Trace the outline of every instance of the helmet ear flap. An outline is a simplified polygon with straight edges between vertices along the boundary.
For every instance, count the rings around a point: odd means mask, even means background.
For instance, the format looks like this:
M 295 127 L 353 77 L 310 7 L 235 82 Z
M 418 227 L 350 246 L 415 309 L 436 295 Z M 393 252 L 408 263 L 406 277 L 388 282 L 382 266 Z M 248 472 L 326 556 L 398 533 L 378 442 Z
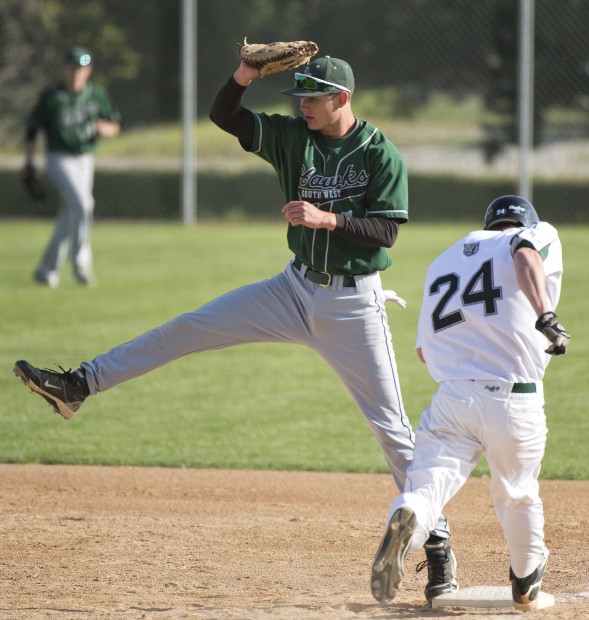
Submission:
M 510 224 L 522 227 L 528 227 L 540 220 L 533 206 L 529 201 L 522 197 L 514 195 L 505 195 L 497 198 L 492 201 L 487 208 L 484 220 L 484 230 L 490 230 L 501 224 Z

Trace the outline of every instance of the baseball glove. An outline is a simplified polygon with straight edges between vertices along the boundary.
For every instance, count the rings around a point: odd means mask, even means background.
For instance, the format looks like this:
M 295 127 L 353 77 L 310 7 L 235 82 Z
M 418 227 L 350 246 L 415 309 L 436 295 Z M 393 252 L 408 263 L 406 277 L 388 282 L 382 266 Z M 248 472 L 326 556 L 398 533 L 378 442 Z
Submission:
M 28 164 L 23 167 L 20 173 L 22 184 L 25 191 L 35 202 L 41 202 L 45 200 L 47 194 L 46 193 L 45 187 L 39 176 L 37 169 L 32 164 Z
M 550 347 L 544 352 L 554 355 L 561 355 L 566 353 L 568 345 L 570 341 L 570 335 L 558 321 L 556 314 L 550 311 L 543 314 L 539 317 L 535 325 L 536 329 L 545 335 L 551 343 Z
M 240 57 L 243 62 L 258 69 L 260 77 L 271 74 L 293 69 L 309 61 L 319 50 L 318 46 L 311 41 L 274 42 L 266 44 L 249 44 L 245 37 L 243 44 L 238 44 Z

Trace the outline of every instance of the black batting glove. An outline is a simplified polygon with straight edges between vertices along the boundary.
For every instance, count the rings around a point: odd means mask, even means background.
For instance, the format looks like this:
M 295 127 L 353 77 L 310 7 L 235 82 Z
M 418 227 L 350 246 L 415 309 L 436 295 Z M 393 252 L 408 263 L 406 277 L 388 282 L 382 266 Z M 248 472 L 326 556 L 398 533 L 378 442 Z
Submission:
M 535 328 L 546 336 L 551 343 L 549 347 L 545 352 L 552 355 L 561 355 L 566 353 L 570 340 L 570 335 L 558 321 L 556 314 L 552 310 L 541 315 L 535 323 Z

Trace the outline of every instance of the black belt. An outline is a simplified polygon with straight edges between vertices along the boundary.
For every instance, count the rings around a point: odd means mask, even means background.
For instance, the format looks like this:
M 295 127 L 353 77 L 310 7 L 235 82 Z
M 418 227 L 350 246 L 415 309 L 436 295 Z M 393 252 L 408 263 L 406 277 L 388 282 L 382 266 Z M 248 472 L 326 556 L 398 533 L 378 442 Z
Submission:
M 512 393 L 537 393 L 536 383 L 513 383 Z
M 322 287 L 329 287 L 332 283 L 334 275 L 326 272 L 322 272 L 309 267 L 307 267 L 304 277 L 310 281 Z M 343 287 L 356 287 L 354 276 L 348 275 L 342 275 L 343 281 Z M 293 259 L 293 264 L 296 269 L 300 271 L 303 264 L 302 260 L 298 256 Z

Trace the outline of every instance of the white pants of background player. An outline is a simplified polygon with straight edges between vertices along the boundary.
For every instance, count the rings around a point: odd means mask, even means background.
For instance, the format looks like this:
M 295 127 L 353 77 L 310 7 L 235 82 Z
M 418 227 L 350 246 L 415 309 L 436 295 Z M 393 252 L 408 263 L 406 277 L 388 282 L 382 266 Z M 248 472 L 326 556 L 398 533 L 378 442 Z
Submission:
M 394 351 L 385 308 L 385 302 L 379 273 L 356 277 L 356 287 L 343 287 L 342 276 L 335 276 L 332 285 L 324 288 L 304 279 L 305 265 L 300 271 L 290 262 L 284 271 L 269 279 L 241 287 L 216 299 L 197 310 L 181 315 L 158 327 L 81 365 L 85 369 L 91 394 L 106 390 L 122 382 L 146 373 L 185 355 L 250 343 L 289 343 L 307 346 L 323 357 L 341 379 L 362 411 L 381 445 L 398 490 L 403 488 L 405 473 L 413 457 L 414 433 L 403 407 Z M 446 520 L 442 517 L 434 532 L 443 537 L 449 537 Z
M 538 478 L 544 453 L 547 433 L 542 383 L 536 385 L 537 393 L 512 393 L 513 382 L 493 380 L 447 381 L 441 383 L 430 404 L 422 414 L 419 427 L 416 431 L 416 444 L 413 462 L 407 473 L 406 489 L 391 505 L 391 516 L 398 508 L 409 507 L 415 514 L 418 525 L 412 537 L 409 550 L 415 550 L 423 545 L 444 506 L 462 487 L 483 454 L 488 461 L 491 477 L 490 489 L 495 511 L 505 536 L 510 552 L 511 567 L 516 577 L 524 577 L 532 573 L 548 554 L 544 541 L 544 526 L 543 505 L 539 495 Z
M 47 155 L 47 172 L 51 180 L 58 190 L 60 202 L 60 206 L 55 223 L 53 233 L 35 273 L 40 278 L 55 286 L 59 283 L 60 270 L 69 253 L 74 275 L 77 280 L 85 283 L 93 281 L 91 238 L 91 230 L 94 206 L 93 188 L 94 176 L 94 157 L 91 153 L 75 155 L 50 151 Z

